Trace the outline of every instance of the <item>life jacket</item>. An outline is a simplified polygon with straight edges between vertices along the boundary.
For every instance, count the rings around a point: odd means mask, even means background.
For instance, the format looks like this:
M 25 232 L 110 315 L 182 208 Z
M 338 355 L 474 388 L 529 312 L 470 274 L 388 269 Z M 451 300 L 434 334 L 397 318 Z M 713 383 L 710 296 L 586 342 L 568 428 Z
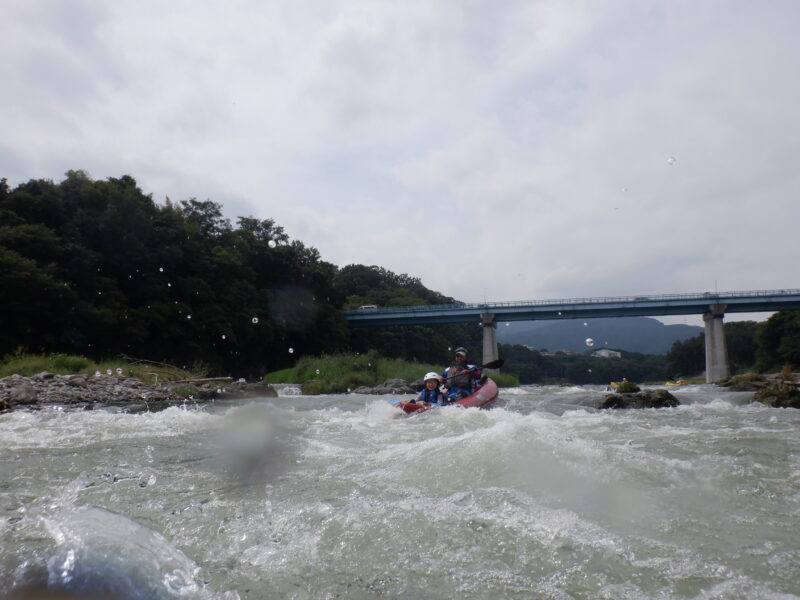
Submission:
M 432 390 L 425 388 L 421 392 L 418 398 L 417 397 L 417 402 L 422 402 L 437 403 L 444 398 L 441 398 L 441 392 L 437 387 Z
M 446 374 L 447 379 L 445 386 L 449 389 L 456 387 L 466 390 L 470 390 L 472 385 L 472 369 L 474 369 L 474 365 L 468 364 L 462 365 L 452 365 L 447 369 Z

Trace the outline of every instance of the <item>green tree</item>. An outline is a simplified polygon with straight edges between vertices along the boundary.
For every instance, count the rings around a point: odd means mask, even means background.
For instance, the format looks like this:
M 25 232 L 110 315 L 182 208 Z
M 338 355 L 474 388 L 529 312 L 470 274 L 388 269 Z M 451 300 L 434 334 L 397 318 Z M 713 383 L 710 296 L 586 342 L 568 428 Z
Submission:
M 694 337 L 683 340 L 675 341 L 667 354 L 667 377 L 671 379 L 678 377 L 686 377 L 698 374 L 705 370 L 705 341 L 704 334 L 702 333 Z
M 252 375 L 291 364 L 302 352 L 315 353 L 345 349 L 349 332 L 339 311 L 334 279 L 337 267 L 321 260 L 318 250 L 290 240 L 273 221 L 242 217 L 235 229 L 223 216 L 220 204 L 190 200 L 159 205 L 141 191 L 130 175 L 95 182 L 84 171 L 69 171 L 61 183 L 35 179 L 10 190 L 4 179 L 0 184 L 0 245 L 4 296 L 0 302 L 3 331 L 0 335 L 0 354 L 22 346 L 39 351 L 70 351 L 101 359 L 119 353 L 189 366 L 198 360 L 225 374 Z
M 761 326 L 758 337 L 757 362 L 757 369 L 762 372 L 778 370 L 785 365 L 795 368 L 800 367 L 800 311 L 781 311 L 774 314 Z
M 734 374 L 742 370 L 753 368 L 756 362 L 756 356 L 758 345 L 757 339 L 759 330 L 759 324 L 753 321 L 742 321 L 736 322 L 724 323 L 724 331 L 730 372 Z

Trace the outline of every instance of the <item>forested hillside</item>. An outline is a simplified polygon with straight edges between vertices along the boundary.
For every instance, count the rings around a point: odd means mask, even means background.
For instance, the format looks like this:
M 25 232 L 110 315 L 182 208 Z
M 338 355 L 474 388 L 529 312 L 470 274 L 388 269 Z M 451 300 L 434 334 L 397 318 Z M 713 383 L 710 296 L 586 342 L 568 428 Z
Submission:
M 321 259 L 318 250 L 288 237 L 274 221 L 241 216 L 233 226 L 215 202 L 191 200 L 159 205 L 128 176 L 95 182 L 82 171 L 69 171 L 62 183 L 35 179 L 11 189 L 3 179 L 0 186 L 0 356 L 18 351 L 76 353 L 99 359 L 121 354 L 189 366 L 200 363 L 213 373 L 253 375 L 290 365 L 299 355 L 377 349 L 385 355 L 443 363 L 454 344 L 476 346 L 478 327 L 394 328 L 375 332 L 355 331 L 352 337 L 339 309 L 361 303 L 396 305 L 452 301 L 425 288 L 418 279 L 363 265 L 351 265 L 342 269 Z
M 666 354 L 674 342 L 692 337 L 703 331 L 702 327 L 681 324 L 665 325 L 656 319 L 647 317 L 622 317 L 618 318 L 575 319 L 540 322 L 526 322 L 512 323 L 510 327 L 498 327 L 498 340 L 505 344 L 518 344 L 551 351 L 562 350 L 578 352 L 588 349 L 584 340 L 591 338 L 596 347 L 607 347 L 645 354 Z

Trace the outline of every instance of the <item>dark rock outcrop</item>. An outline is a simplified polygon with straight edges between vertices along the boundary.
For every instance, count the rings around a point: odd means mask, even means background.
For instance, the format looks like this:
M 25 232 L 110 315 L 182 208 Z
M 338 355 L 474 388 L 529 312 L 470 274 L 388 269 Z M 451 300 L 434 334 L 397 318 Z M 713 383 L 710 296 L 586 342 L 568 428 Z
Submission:
M 662 408 L 679 406 L 680 402 L 667 390 L 663 389 L 646 389 L 639 392 L 633 393 L 616 393 L 607 395 L 603 401 L 596 407 L 600 409 L 621 409 Z
M 756 392 L 767 387 L 769 383 L 767 379 L 764 375 L 753 373 L 747 373 L 745 374 L 732 376 L 716 384 L 717 386 L 724 387 L 730 391 L 751 392 Z
M 776 379 L 766 385 L 754 394 L 754 400 L 776 408 L 800 408 L 800 390 L 798 390 L 798 383 L 793 381 L 788 381 Z
M 416 388 L 403 379 L 389 379 L 378 385 L 373 387 L 361 386 L 353 390 L 352 393 L 365 394 L 414 394 L 418 392 L 420 388 Z
M 0 379 L 0 402 L 5 403 L 5 410 L 23 407 L 34 408 L 49 404 L 71 405 L 118 404 L 134 401 L 141 402 L 182 402 L 183 398 L 166 387 L 150 385 L 136 378 L 104 375 L 89 376 L 75 375 L 58 375 L 45 372 L 29 377 L 14 375 Z
M 102 374 L 92 376 L 76 375 L 57 375 L 44 372 L 30 377 L 14 375 L 0 379 L 0 412 L 24 407 L 35 408 L 50 404 L 73 406 L 77 408 L 90 408 L 97 404 L 138 406 L 144 408 L 151 406 L 168 406 L 185 402 L 190 394 L 185 393 L 187 389 L 197 391 L 197 395 L 188 399 L 194 400 L 220 397 L 231 398 L 242 398 L 260 396 L 277 396 L 277 392 L 268 383 L 248 383 L 244 380 L 202 383 L 198 388 L 185 383 L 149 384 L 137 378 Z

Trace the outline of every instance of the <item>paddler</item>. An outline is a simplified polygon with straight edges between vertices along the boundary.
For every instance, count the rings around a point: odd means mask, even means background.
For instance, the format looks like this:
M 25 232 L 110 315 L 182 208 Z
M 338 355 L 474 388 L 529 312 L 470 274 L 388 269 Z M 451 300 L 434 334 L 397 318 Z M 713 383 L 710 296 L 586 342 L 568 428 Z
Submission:
M 424 387 L 417 399 L 413 402 L 427 405 L 432 404 L 442 404 L 447 402 L 447 398 L 440 389 L 441 380 L 439 374 L 433 372 L 429 372 L 424 377 Z
M 450 366 L 441 374 L 447 393 L 449 401 L 456 401 L 471 394 L 481 384 L 481 373 L 480 368 L 475 365 L 468 362 L 468 352 L 465 347 L 460 347 L 455 350 L 453 361 Z

